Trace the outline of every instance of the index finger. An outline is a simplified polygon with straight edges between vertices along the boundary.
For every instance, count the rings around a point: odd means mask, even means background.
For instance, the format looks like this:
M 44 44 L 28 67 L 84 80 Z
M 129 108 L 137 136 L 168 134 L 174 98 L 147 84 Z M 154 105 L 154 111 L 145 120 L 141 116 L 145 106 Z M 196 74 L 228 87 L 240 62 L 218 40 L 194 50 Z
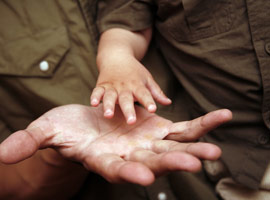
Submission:
M 226 109 L 220 109 L 222 110 L 217 110 L 209 113 L 203 116 L 190 121 L 181 122 L 175 123 L 172 124 L 169 130 L 169 135 L 165 137 L 167 139 L 185 142 L 192 141 L 193 141 L 199 138 L 208 132 L 214 129 L 222 124 L 231 120 L 232 118 L 232 113 L 230 110 Z

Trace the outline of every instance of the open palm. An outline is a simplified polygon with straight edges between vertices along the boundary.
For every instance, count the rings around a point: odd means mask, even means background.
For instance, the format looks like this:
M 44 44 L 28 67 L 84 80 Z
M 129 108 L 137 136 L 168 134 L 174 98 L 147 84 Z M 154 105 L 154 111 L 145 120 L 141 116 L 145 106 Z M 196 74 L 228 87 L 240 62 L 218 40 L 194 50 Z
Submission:
M 112 182 L 119 182 L 126 181 L 146 185 L 150 184 L 155 180 L 155 175 L 159 175 L 169 171 L 180 170 L 191 171 L 195 171 L 199 170 L 201 166 L 200 159 L 217 159 L 221 153 L 220 149 L 215 145 L 204 143 L 182 143 L 188 141 L 195 140 L 210 130 L 231 119 L 231 113 L 227 110 L 221 110 L 210 113 L 205 116 L 191 121 L 175 123 L 151 113 L 140 107 L 136 107 L 136 113 L 138 117 L 136 124 L 132 125 L 127 125 L 121 111 L 117 107 L 114 119 L 104 119 L 102 106 L 95 108 L 79 105 L 68 105 L 55 108 L 46 113 L 30 124 L 26 130 L 19 131 L 13 134 L 0 145 L 0 160 L 5 163 L 15 163 L 31 156 L 39 149 L 51 147 L 57 151 L 64 157 L 83 164 L 87 169 L 95 172 Z

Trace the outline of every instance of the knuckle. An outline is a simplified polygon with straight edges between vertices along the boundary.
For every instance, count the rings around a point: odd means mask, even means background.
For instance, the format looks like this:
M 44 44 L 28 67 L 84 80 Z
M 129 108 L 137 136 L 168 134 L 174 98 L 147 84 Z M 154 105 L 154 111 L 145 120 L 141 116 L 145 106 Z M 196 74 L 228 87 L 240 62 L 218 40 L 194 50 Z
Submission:
M 127 91 L 122 91 L 121 93 L 120 91 L 119 97 L 120 99 L 125 100 L 130 100 L 134 97 L 132 97 L 132 93 Z
M 97 87 L 101 87 L 105 89 L 112 88 L 114 87 L 114 83 L 110 82 L 111 81 L 107 81 L 105 82 L 101 82 L 97 84 Z
M 184 135 L 187 135 L 192 134 L 192 130 L 194 123 L 194 121 L 192 120 L 188 121 L 186 123 L 186 128 L 183 132 Z
M 139 85 L 141 86 L 136 87 L 135 92 L 136 94 L 140 94 L 144 95 L 149 93 L 148 89 L 143 85 Z
M 107 88 L 106 91 L 107 94 L 113 97 L 116 97 L 118 94 L 117 90 L 114 88 Z
M 92 94 L 92 95 L 96 96 L 94 95 L 99 95 L 103 93 L 105 90 L 105 88 L 101 86 L 96 86 L 93 91 Z
M 126 85 L 125 82 L 122 81 L 118 84 L 122 87 L 124 87 Z
M 141 81 L 133 79 L 131 79 L 130 82 L 132 85 L 140 85 L 141 83 Z

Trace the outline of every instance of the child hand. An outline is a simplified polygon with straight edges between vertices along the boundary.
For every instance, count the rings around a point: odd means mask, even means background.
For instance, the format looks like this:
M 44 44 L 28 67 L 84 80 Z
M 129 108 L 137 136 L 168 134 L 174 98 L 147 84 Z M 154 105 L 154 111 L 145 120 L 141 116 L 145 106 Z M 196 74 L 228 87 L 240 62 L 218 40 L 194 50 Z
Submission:
M 115 104 L 117 103 L 119 104 L 127 122 L 127 124 L 134 124 L 136 121 L 136 115 L 134 107 L 134 102 L 137 101 L 145 107 L 151 113 L 155 112 L 157 108 L 154 100 L 163 105 L 169 105 L 172 101 L 167 97 L 166 97 L 160 88 L 154 80 L 152 76 L 146 68 L 137 60 L 133 56 L 127 57 L 116 64 L 111 63 L 109 67 L 103 67 L 99 75 L 96 87 L 93 91 L 91 98 L 91 106 L 98 106 L 102 99 L 103 101 L 104 118 L 111 118 L 114 116 Z

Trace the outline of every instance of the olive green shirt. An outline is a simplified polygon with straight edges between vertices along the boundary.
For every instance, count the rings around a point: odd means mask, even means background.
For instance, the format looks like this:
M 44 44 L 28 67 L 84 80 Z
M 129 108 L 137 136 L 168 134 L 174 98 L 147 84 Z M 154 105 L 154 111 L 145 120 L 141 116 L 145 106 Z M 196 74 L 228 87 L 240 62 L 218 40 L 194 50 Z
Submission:
M 48 0 L 44 1 L 28 0 L 9 0 L 7 1 L 0 1 L 0 92 L 1 99 L 0 108 L 0 120 L 4 122 L 11 132 L 18 130 L 23 129 L 32 121 L 48 110 L 56 106 L 73 103 L 89 104 L 89 97 L 90 91 L 94 88 L 98 73 L 95 66 L 96 44 L 96 39 L 97 33 L 93 23 L 88 15 L 93 14 L 90 10 L 97 10 L 93 1 L 62 1 Z M 4 138 L 2 133 L 0 137 Z
M 100 8 L 98 24 L 101 32 L 113 27 L 119 27 L 134 31 L 138 31 L 153 26 L 155 42 L 162 54 L 184 88 L 189 99 L 186 104 L 189 113 L 192 117 L 196 117 L 216 109 L 227 108 L 233 111 L 233 121 L 205 136 L 206 141 L 215 143 L 223 149 L 222 159 L 235 180 L 251 188 L 258 188 L 267 165 L 270 161 L 270 70 L 268 69 L 270 65 L 270 2 L 266 0 L 219 0 L 176 0 L 172 1 L 158 0 L 134 0 L 124 1 L 109 12 L 106 8 L 111 4 L 109 0 L 100 1 Z
M 75 103 L 89 105 L 90 94 L 96 83 L 98 73 L 95 61 L 98 35 L 95 24 L 96 16 L 96 0 L 71 0 L 67 1 L 61 0 L 2 0 L 0 4 L 0 100 L 0 142 L 13 132 L 25 128 L 35 119 L 52 108 L 61 105 Z M 183 188 L 183 194 L 178 188 L 175 193 L 170 181 L 176 185 L 183 185 L 184 178 L 179 178 L 180 174 L 161 178 L 154 184 L 146 188 L 134 184 L 120 185 L 110 184 L 101 177 L 90 172 L 86 182 L 73 199 L 75 200 L 82 199 L 101 200 L 105 199 L 120 200 L 158 199 L 159 194 L 165 194 L 168 199 L 175 200 L 187 196 L 195 191 L 202 191 L 203 196 L 209 200 L 215 198 L 199 180 L 194 180 L 191 185 L 186 181 L 187 189 Z M 182 97 L 174 90 L 179 88 L 176 79 L 168 68 L 162 66 L 166 64 L 157 50 L 153 46 L 143 61 L 151 70 L 164 91 L 175 101 L 182 102 Z M 183 114 L 185 109 L 175 105 L 168 107 L 159 107 L 159 113 L 171 119 L 188 118 Z M 199 194 L 193 200 L 201 199 Z M 117 6 L 117 1 L 111 7 Z M 190 177 L 189 173 L 183 177 Z

